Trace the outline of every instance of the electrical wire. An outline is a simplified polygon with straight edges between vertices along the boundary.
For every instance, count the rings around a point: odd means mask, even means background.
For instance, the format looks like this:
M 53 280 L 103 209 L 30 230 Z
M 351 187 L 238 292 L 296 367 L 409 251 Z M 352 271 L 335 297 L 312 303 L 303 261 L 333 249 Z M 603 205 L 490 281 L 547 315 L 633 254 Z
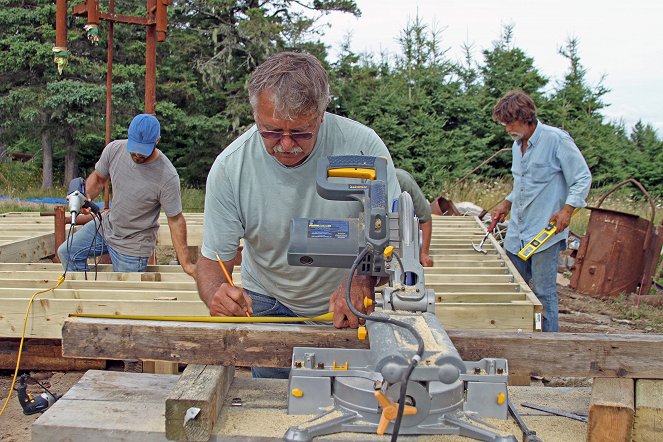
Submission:
M 405 397 L 410 376 L 416 366 L 423 356 L 424 350 L 424 342 L 414 326 L 405 322 L 386 317 L 372 316 L 366 315 L 358 311 L 351 302 L 351 289 L 353 276 L 361 262 L 368 253 L 368 248 L 364 248 L 352 264 L 346 287 L 346 302 L 351 312 L 359 318 L 376 322 L 382 322 L 404 328 L 411 332 L 417 341 L 418 345 L 417 353 L 412 357 L 408 366 L 403 375 L 400 388 L 397 415 L 394 424 L 392 434 L 392 442 L 396 442 L 398 437 L 399 432 L 405 406 Z M 394 253 L 404 273 L 404 269 L 398 253 Z
M 23 325 L 15 369 L 12 380 L 7 397 L 1 410 L 0 411 L 0 417 L 3 414 L 12 396 L 19 369 L 25 336 L 27 325 L 28 316 L 33 302 L 38 295 L 54 290 L 60 286 L 65 279 L 65 274 L 59 277 L 56 286 L 35 292 L 32 296 L 28 303 L 24 318 Z
M 103 236 L 103 226 L 101 213 L 96 214 L 92 213 L 93 217 L 92 222 L 94 222 L 95 228 L 95 233 L 91 242 L 87 250 L 86 257 L 94 250 L 96 253 L 95 247 L 100 228 Z M 74 224 L 70 224 L 68 235 L 66 240 L 68 257 L 67 264 L 65 268 L 64 275 L 66 278 L 66 274 L 69 268 L 69 264 L 71 261 L 71 251 L 73 244 L 73 230 Z M 101 258 L 95 254 L 92 255 L 95 257 L 94 270 L 95 268 L 94 280 L 97 280 L 98 276 L 98 266 L 99 264 L 97 260 Z M 85 280 L 88 280 L 88 271 L 87 266 L 83 271 Z M 102 255 L 103 253 L 103 242 L 102 244 Z M 97 217 L 98 219 L 98 225 L 97 222 Z
M 29 301 L 26 309 L 18 352 L 17 356 L 17 360 L 13 376 L 8 395 L 0 412 L 0 417 L 3 414 L 12 396 L 20 365 L 28 318 L 31 306 L 38 295 L 57 289 L 64 281 L 71 261 L 71 250 L 73 243 L 73 230 L 74 224 L 72 223 L 69 228 L 68 235 L 66 240 L 68 257 L 66 265 L 63 274 L 59 277 L 55 286 L 35 292 Z M 99 220 L 99 226 L 96 225 L 96 220 L 94 216 L 93 217 L 97 231 L 96 232 L 93 241 L 88 249 L 88 254 L 96 240 L 96 236 L 102 224 L 101 219 L 101 214 L 98 214 Z M 37 381 L 38 384 L 48 392 L 46 388 Z M 96 278 L 96 269 L 95 271 L 95 280 Z

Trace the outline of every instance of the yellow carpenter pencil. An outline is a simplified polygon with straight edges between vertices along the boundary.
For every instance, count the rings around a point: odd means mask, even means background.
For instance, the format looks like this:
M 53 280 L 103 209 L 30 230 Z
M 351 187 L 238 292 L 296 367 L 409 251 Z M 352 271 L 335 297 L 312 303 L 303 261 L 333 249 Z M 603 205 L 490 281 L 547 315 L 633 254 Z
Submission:
M 232 277 L 228 272 L 220 258 L 217 253 L 216 257 L 217 261 L 219 264 L 227 280 L 232 287 L 236 287 L 235 286 L 233 282 Z M 248 317 L 250 317 L 250 314 L 247 310 L 244 314 Z

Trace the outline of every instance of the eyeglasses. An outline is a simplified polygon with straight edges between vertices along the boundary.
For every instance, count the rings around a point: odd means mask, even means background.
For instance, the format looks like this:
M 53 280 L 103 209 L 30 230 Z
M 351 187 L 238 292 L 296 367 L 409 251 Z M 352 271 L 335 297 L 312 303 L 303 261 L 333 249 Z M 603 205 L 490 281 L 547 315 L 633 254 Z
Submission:
M 286 136 L 290 137 L 293 141 L 300 141 L 311 140 L 313 137 L 313 132 L 289 132 L 277 131 L 261 130 L 259 132 L 263 138 L 271 140 L 278 140 Z

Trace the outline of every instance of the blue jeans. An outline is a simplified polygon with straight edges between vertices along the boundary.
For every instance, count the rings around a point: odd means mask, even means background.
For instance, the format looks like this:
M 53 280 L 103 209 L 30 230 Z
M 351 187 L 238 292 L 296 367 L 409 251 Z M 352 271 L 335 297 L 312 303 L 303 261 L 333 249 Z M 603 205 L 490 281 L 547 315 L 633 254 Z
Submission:
M 253 308 L 253 316 L 297 317 L 297 315 L 274 298 L 248 290 L 246 291 L 253 301 L 252 310 Z M 252 367 L 251 369 L 253 378 L 264 378 L 289 379 L 290 368 Z
M 547 249 L 533 254 L 529 260 L 525 261 L 518 257 L 517 255 L 507 251 L 507 255 L 514 265 L 525 281 L 532 289 L 536 296 L 543 306 L 543 315 L 542 332 L 559 332 L 559 327 L 558 298 L 556 281 L 558 264 L 558 257 L 560 252 L 566 248 L 566 241 L 561 241 Z
M 146 272 L 149 255 L 146 257 L 136 257 L 120 253 L 109 246 L 106 242 L 102 234 L 99 220 L 95 219 L 84 225 L 58 248 L 57 254 L 62 264 L 65 271 L 89 271 L 91 270 L 87 263 L 87 259 L 91 257 L 98 257 L 108 252 L 110 256 L 114 272 Z

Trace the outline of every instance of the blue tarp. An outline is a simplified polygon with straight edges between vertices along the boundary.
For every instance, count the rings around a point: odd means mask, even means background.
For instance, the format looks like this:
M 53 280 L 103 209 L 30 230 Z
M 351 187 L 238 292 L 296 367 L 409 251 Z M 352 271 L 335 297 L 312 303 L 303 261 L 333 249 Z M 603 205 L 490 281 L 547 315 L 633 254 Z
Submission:
M 56 205 L 60 205 L 67 206 L 67 202 L 65 198 L 48 197 L 34 198 L 19 198 L 4 196 L 0 195 L 0 199 L 10 200 L 14 201 L 38 203 Z M 104 202 L 94 202 L 102 210 L 104 206 Z

